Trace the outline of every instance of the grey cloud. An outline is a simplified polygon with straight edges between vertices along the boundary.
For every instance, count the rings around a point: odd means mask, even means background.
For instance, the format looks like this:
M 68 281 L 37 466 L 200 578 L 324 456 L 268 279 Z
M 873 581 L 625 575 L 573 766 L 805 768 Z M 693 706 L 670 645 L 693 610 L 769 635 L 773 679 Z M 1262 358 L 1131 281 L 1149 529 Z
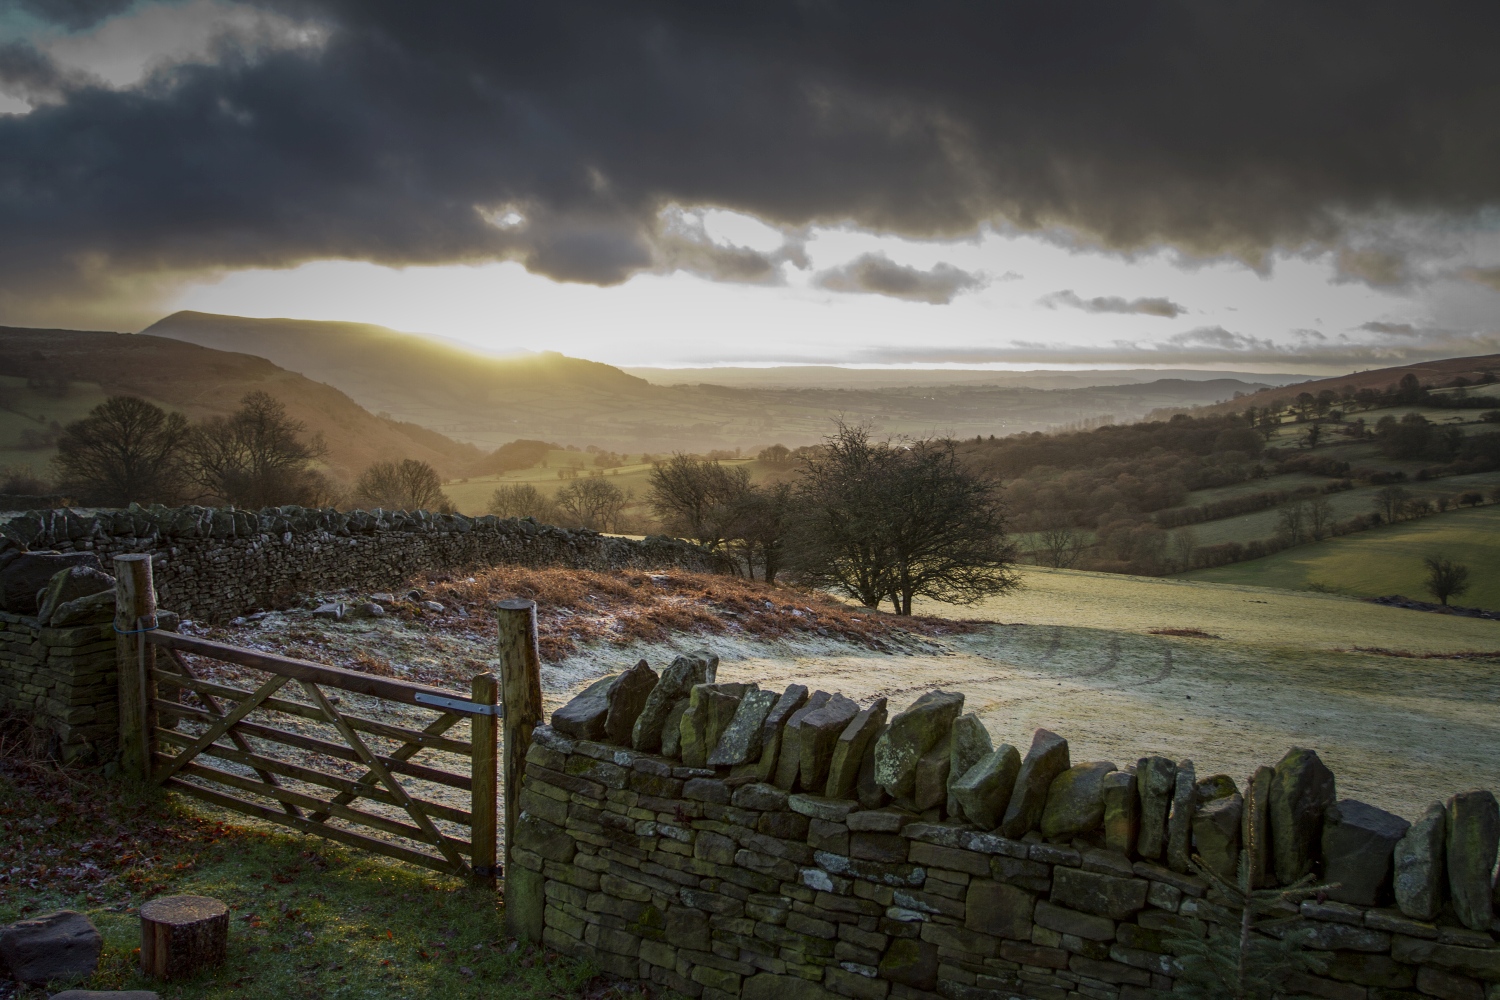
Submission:
M 932 304 L 947 304 L 959 293 L 979 287 L 984 282 L 981 277 L 946 263 L 939 263 L 928 271 L 892 262 L 884 253 L 866 253 L 844 265 L 821 272 L 814 277 L 814 285 L 829 290 L 848 293 L 871 293 Z
M 1345 247 L 1340 249 L 1336 256 L 1336 270 L 1341 279 L 1347 281 L 1359 281 L 1377 287 L 1399 287 L 1410 283 L 1414 277 L 1410 264 L 1405 254 L 1387 249 L 1357 249 Z
M 1271 339 L 1254 337 L 1229 331 L 1220 326 L 1199 328 L 1170 336 L 1166 340 L 1167 349 L 1178 348 L 1205 348 L 1223 351 L 1239 352 L 1254 351 L 1276 351 L 1276 346 Z
M 0 117 L 0 322 L 36 313 L 38 303 L 151 285 L 150 276 L 347 258 L 396 265 L 510 259 L 561 280 L 608 283 L 680 263 L 735 280 L 762 280 L 767 264 L 748 254 L 684 248 L 663 231 L 660 214 L 669 205 L 719 205 L 787 227 L 842 223 L 916 238 L 961 237 L 987 224 L 1074 235 L 1078 245 L 1125 251 L 1167 244 L 1189 255 L 1229 254 L 1260 263 L 1273 248 L 1342 247 L 1350 221 L 1404 212 L 1465 220 L 1500 202 L 1500 65 L 1489 51 L 1500 26 L 1500 6 L 1439 7 L 1378 0 L 1359 9 L 1303 4 L 973 4 L 942 0 L 923 6 L 770 0 L 753 6 L 447 1 L 440 7 L 387 0 L 261 0 L 281 16 L 327 30 L 322 46 L 266 51 L 226 44 L 205 64 L 160 68 L 137 88 L 119 91 L 82 80 L 59 81 L 57 100 L 29 115 Z M 72 29 L 125 9 L 124 0 L 24 0 L 27 9 Z M 1341 261 L 1350 279 L 1386 284 L 1406 279 L 1396 257 L 1359 248 Z M 489 224 L 488 213 L 504 204 L 526 204 L 529 225 L 514 233 Z
M 1168 318 L 1174 318 L 1188 311 L 1184 307 L 1164 297 L 1137 298 L 1130 300 L 1118 296 L 1082 298 L 1069 288 L 1043 297 L 1038 303 L 1051 308 L 1062 306 L 1078 309 L 1092 313 L 1140 314 Z
M 1400 323 L 1401 324 L 1378 321 L 1371 321 L 1360 325 L 1359 329 L 1386 335 L 1409 336 L 1416 334 L 1417 330 L 1412 324 Z
M 1500 267 L 1482 268 L 1466 268 L 1459 273 L 1464 279 L 1487 287 L 1496 291 L 1500 291 Z

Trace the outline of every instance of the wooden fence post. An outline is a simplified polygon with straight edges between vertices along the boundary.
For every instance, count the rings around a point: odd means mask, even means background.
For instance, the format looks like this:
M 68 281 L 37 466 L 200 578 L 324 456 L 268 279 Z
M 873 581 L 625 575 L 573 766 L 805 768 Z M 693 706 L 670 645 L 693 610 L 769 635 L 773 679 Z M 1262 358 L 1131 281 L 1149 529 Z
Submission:
M 126 776 L 149 782 L 155 748 L 154 682 L 151 676 L 155 661 L 155 647 L 143 642 L 139 629 L 155 626 L 157 609 L 150 554 L 115 555 L 116 599 L 115 616 L 118 708 L 121 767 Z
M 507 932 L 533 942 L 541 939 L 544 901 L 540 876 L 514 864 L 512 853 L 520 811 L 519 800 L 521 781 L 533 730 L 543 717 L 535 602 L 515 599 L 498 603 L 498 632 L 504 704 L 504 803 L 505 815 L 503 871 Z
M 475 885 L 493 889 L 496 883 L 497 837 L 497 718 L 493 715 L 474 715 L 471 719 L 471 742 L 472 748 L 471 771 L 471 831 L 473 880 Z M 493 673 L 483 673 L 472 678 L 471 700 L 480 705 L 497 706 L 499 684 Z

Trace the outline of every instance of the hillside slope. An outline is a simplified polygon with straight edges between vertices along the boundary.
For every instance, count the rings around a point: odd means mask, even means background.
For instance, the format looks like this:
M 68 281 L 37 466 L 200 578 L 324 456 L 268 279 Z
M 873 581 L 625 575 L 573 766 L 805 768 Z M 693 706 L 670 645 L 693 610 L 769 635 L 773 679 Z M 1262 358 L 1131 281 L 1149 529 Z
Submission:
M 304 422 L 310 433 L 322 433 L 328 446 L 327 463 L 333 473 L 350 479 L 371 462 L 411 457 L 427 461 L 442 471 L 457 470 L 478 455 L 473 449 L 419 428 L 404 428 L 394 421 L 378 418 L 337 389 L 282 368 L 261 357 L 201 347 L 173 339 L 133 334 L 0 327 L 0 371 L 13 378 L 64 378 L 80 385 L 60 391 L 79 394 L 83 402 L 102 396 L 133 393 L 196 418 L 232 412 L 246 393 L 262 389 L 283 402 L 294 419 Z M 47 456 L 37 453 L 37 465 Z
M 1247 405 L 1264 406 L 1273 403 L 1286 404 L 1296 399 L 1299 394 L 1306 392 L 1316 396 L 1325 389 L 1341 395 L 1346 389 L 1354 391 L 1365 389 L 1383 390 L 1398 383 L 1405 374 L 1414 374 L 1421 384 L 1439 386 L 1448 384 L 1457 377 L 1464 377 L 1475 383 L 1487 372 L 1500 374 L 1500 354 L 1447 359 L 1371 370 L 1258 391 L 1252 398 L 1223 402 L 1210 407 L 1205 412 L 1241 412 Z
M 256 319 L 183 312 L 164 318 L 144 332 L 212 347 L 252 353 L 341 389 L 369 410 L 388 413 L 490 449 L 519 437 L 600 447 L 624 453 L 749 449 L 779 442 L 795 447 L 825 438 L 837 419 L 866 424 L 878 435 L 974 437 L 1036 430 L 1108 416 L 1117 421 L 1136 419 L 1156 408 L 1205 404 L 1261 387 L 1233 378 L 1204 382 L 1172 378 L 1122 386 L 1044 389 L 1010 384 L 803 386 L 691 384 L 655 385 L 610 366 L 549 353 L 502 359 L 420 336 L 368 325 L 280 319 Z M 997 373 L 992 382 L 1005 382 L 1009 373 Z

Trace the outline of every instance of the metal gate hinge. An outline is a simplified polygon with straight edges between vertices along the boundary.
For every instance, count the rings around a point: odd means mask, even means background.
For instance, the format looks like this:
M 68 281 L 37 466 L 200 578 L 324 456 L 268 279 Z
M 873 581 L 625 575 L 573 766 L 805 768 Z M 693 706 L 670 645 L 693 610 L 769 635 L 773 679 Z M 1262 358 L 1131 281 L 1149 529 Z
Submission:
M 417 704 L 465 714 L 504 717 L 503 705 L 485 705 L 468 700 L 420 692 L 416 692 L 413 699 Z

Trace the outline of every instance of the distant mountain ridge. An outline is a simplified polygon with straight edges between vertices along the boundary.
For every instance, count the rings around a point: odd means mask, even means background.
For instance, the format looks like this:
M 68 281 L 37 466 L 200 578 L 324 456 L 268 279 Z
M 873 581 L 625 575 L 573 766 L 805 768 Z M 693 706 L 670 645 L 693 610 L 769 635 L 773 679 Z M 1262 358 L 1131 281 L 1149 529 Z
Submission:
M 554 353 L 497 357 L 422 336 L 365 324 L 235 317 L 179 311 L 143 331 L 216 349 L 252 353 L 339 389 L 369 410 L 421 425 L 490 450 L 513 439 L 528 438 L 628 452 L 752 448 L 778 442 L 793 446 L 823 439 L 838 419 L 869 425 L 875 434 L 968 436 L 1014 433 L 1109 417 L 1127 422 L 1160 407 L 1200 405 L 1258 389 L 1264 384 L 1236 379 L 1195 380 L 1178 377 L 1142 382 L 1133 374 L 1126 385 L 1042 389 L 1024 385 L 1023 373 L 986 373 L 980 384 L 873 384 L 784 386 L 704 383 L 659 385 L 612 366 Z M 1049 373 L 1051 378 L 1072 380 L 1071 373 Z
M 446 474 L 459 474 L 480 456 L 476 450 L 421 427 L 407 426 L 372 414 L 336 388 L 286 370 L 259 356 L 204 347 L 169 338 L 108 332 L 0 327 L 0 372 L 20 377 L 44 376 L 98 384 L 105 393 L 137 395 L 196 419 L 233 412 L 246 392 L 263 389 L 285 404 L 291 416 L 307 425 L 309 434 L 322 434 L 328 446 L 328 465 L 342 477 L 350 480 L 372 462 L 411 457 L 424 460 Z

